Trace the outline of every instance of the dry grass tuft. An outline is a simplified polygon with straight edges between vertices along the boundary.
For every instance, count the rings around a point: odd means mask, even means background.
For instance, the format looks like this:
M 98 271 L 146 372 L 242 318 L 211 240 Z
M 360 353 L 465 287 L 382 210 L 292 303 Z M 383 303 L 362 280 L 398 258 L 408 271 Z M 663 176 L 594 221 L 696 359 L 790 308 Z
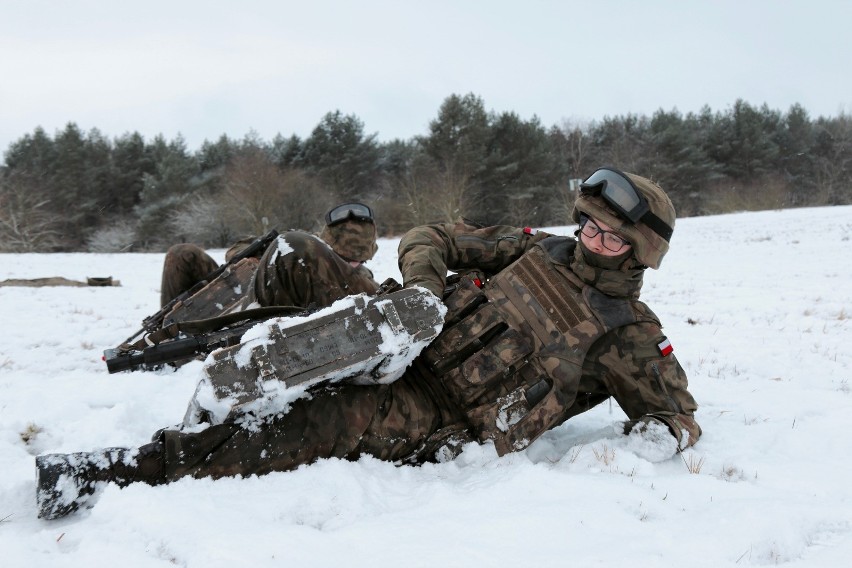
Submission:
M 597 448 L 593 448 L 593 452 L 596 459 L 604 465 L 609 466 L 615 459 L 615 451 L 604 444 L 599 452 Z
M 705 461 L 705 457 L 699 457 L 694 453 L 690 453 L 688 457 L 684 457 L 684 453 L 680 453 L 681 457 L 685 464 L 689 473 L 694 474 L 699 474 L 703 466 Z
M 27 445 L 31 445 L 35 440 L 44 430 L 39 426 L 33 423 L 29 423 L 24 431 L 21 432 L 20 435 L 21 440 Z
M 569 454 L 568 458 L 570 463 L 575 463 L 579 456 L 582 450 L 586 446 L 580 445 L 572 448 Z
M 725 481 L 732 482 L 741 481 L 746 478 L 745 472 L 743 470 L 736 466 L 728 464 L 722 466 L 720 471 L 719 478 Z

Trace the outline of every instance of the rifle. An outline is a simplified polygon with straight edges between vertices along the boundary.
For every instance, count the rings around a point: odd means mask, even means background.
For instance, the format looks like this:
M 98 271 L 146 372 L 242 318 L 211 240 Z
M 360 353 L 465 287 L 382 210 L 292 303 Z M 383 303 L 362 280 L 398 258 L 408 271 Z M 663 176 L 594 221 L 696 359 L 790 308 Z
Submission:
M 157 331 L 134 344 L 125 343 L 116 348 L 104 350 L 103 358 L 110 374 L 127 370 L 153 370 L 161 367 L 165 364 L 176 364 L 193 359 L 200 355 L 205 355 L 220 347 L 228 347 L 238 344 L 246 331 L 258 323 L 277 316 L 307 314 L 305 308 L 290 306 L 274 306 L 243 311 L 203 320 L 173 323 Z
M 227 268 L 246 258 L 253 257 L 265 250 L 274 239 L 280 234 L 274 229 L 265 235 L 254 240 L 245 248 L 220 267 L 209 274 L 203 279 L 171 300 L 159 310 L 143 320 L 141 329 L 125 340 L 124 345 L 129 345 L 138 337 L 144 333 L 151 333 L 161 328 L 166 315 L 172 311 L 177 304 L 186 300 L 194 295 L 223 273 Z
M 127 370 L 153 370 L 159 368 L 168 363 L 177 363 L 195 358 L 199 355 L 208 353 L 219 347 L 229 347 L 240 342 L 242 336 L 254 323 L 215 332 L 191 336 L 153 345 L 141 350 L 126 350 L 121 347 L 105 350 L 103 359 L 106 363 L 108 372 L 111 374 Z
M 258 323 L 279 316 L 305 316 L 316 310 L 314 306 L 307 308 L 292 306 L 269 306 L 236 312 L 204 320 L 190 321 L 172 323 L 155 331 L 133 345 L 128 342 L 116 348 L 104 350 L 103 358 L 110 374 L 127 370 L 154 370 L 166 364 L 175 364 L 208 354 L 219 347 L 229 347 L 239 344 L 246 331 Z M 403 289 L 402 286 L 391 277 L 382 283 L 377 291 L 375 296 L 384 296 Z

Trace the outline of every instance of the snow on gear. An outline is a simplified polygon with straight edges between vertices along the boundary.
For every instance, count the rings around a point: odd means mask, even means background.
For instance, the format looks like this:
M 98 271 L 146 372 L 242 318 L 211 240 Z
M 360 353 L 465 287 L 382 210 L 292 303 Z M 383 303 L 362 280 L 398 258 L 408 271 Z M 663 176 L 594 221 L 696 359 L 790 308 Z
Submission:
M 215 352 L 205 364 L 204 377 L 199 384 L 184 421 L 188 427 L 205 421 L 214 424 L 246 418 L 259 419 L 283 411 L 278 397 L 287 398 L 298 385 L 302 391 L 319 383 L 345 381 L 360 384 L 388 384 L 399 378 L 410 363 L 440 332 L 446 310 L 438 298 L 425 290 L 401 289 L 384 295 L 369 297 L 362 295 L 346 298 L 310 316 L 271 320 L 257 325 L 246 333 L 241 344 Z

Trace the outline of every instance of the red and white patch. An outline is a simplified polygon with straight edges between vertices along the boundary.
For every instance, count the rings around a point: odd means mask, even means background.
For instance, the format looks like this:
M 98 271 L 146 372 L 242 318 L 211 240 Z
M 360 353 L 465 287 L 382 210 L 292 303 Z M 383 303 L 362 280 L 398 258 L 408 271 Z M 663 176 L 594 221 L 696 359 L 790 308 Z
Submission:
M 524 227 L 523 230 L 524 233 L 530 235 L 536 235 L 538 231 L 539 230 L 534 228 L 528 227 Z
M 673 352 L 673 347 L 671 343 L 668 339 L 664 337 L 663 341 L 658 344 L 658 348 L 662 356 L 666 356 Z

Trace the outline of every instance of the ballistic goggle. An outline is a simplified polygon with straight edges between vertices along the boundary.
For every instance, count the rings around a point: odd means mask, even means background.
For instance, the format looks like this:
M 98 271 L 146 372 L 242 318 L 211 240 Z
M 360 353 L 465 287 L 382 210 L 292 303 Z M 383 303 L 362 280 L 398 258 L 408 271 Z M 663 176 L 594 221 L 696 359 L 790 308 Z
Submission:
M 350 203 L 337 206 L 326 213 L 326 222 L 327 226 L 332 226 L 345 221 L 354 219 L 361 221 L 374 222 L 373 212 L 368 206 L 358 203 Z
M 579 185 L 582 194 L 599 195 L 623 218 L 635 224 L 641 222 L 650 228 L 668 243 L 673 233 L 673 229 L 650 210 L 650 206 L 647 200 L 627 175 L 613 168 L 600 168 Z

